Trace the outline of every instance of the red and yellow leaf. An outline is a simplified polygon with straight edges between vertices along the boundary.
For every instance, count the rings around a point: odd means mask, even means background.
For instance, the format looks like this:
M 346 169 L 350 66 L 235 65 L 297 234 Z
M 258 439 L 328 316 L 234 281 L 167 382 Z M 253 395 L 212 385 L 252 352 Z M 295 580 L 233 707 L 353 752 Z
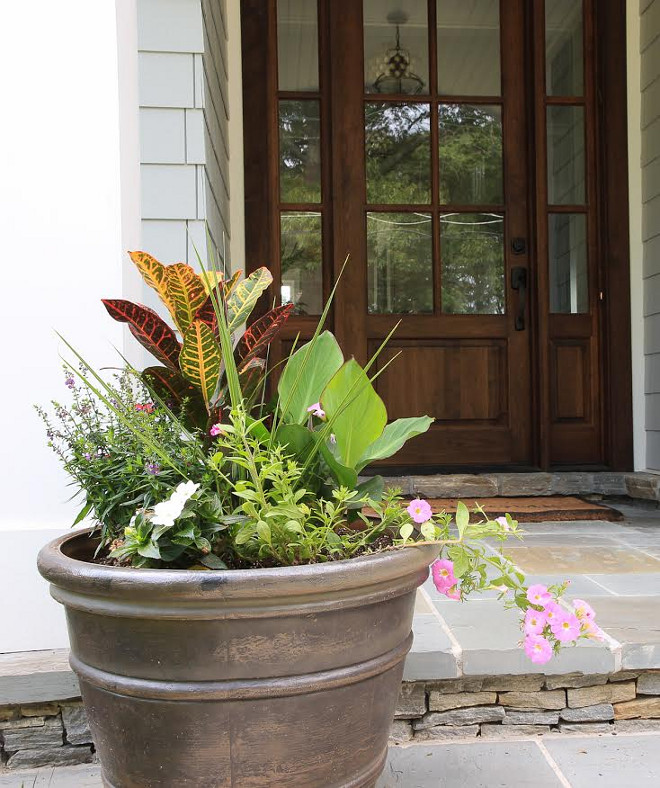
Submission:
M 174 309 L 173 316 L 178 327 L 183 335 L 194 319 L 197 312 L 207 299 L 203 281 L 190 266 L 184 263 L 176 263 L 166 267 L 167 281 L 167 294 Z
M 138 269 L 145 282 L 156 291 L 159 297 L 166 307 L 174 319 L 176 320 L 174 306 L 168 293 L 168 268 L 146 252 L 138 251 L 128 252 L 131 259 Z
M 243 272 L 240 268 L 224 283 L 225 295 L 225 299 L 229 298 L 237 286 Z
M 174 410 L 186 403 L 186 421 L 204 430 L 208 419 L 206 406 L 199 390 L 183 377 L 180 372 L 164 367 L 153 366 L 145 369 L 142 373 L 142 378 L 149 389 L 155 393 L 169 407 Z
M 269 287 L 273 280 L 271 273 L 267 268 L 261 267 L 239 282 L 227 300 L 228 319 L 230 331 L 236 330 L 247 320 L 261 294 Z
M 287 321 L 294 308 L 293 302 L 271 309 L 267 314 L 253 323 L 246 329 L 237 346 L 236 352 L 238 359 L 243 365 L 252 358 L 263 355 L 269 344 Z
M 166 322 L 155 312 L 147 307 L 120 299 L 101 299 L 110 316 L 119 322 L 127 323 L 131 332 L 140 343 L 161 362 L 173 370 L 178 370 L 178 363 L 181 347 L 174 332 Z
M 250 401 L 257 393 L 264 379 L 264 374 L 266 363 L 264 359 L 258 358 L 251 358 L 239 372 L 239 380 L 242 394 L 245 400 Z
M 179 360 L 179 366 L 184 377 L 194 385 L 201 393 L 207 406 L 212 399 L 218 383 L 221 367 L 221 351 L 212 331 L 207 325 L 200 320 L 194 319 L 183 335 L 183 344 Z

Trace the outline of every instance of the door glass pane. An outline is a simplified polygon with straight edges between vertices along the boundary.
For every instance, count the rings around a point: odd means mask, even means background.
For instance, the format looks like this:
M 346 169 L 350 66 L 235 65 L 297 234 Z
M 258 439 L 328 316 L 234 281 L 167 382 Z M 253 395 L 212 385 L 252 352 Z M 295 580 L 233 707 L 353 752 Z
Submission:
M 454 314 L 503 314 L 505 309 L 504 266 L 504 231 L 502 215 L 490 213 L 448 213 L 440 216 L 441 253 L 442 265 L 442 312 Z
M 367 102 L 365 106 L 365 133 L 367 184 L 367 202 L 372 203 L 431 203 L 430 124 L 430 106 L 426 104 L 400 104 Z
M 558 205 L 585 204 L 585 159 L 584 136 L 584 108 L 577 106 L 555 106 L 547 106 L 547 158 L 548 180 L 548 203 Z
M 317 91 L 319 87 L 318 64 L 318 39 L 317 0 L 277 0 L 277 32 L 279 89 L 283 91 Z
M 545 0 L 546 90 L 549 96 L 582 96 L 584 91 L 583 78 L 583 0 Z
M 444 204 L 474 205 L 501 204 L 503 200 L 502 143 L 501 106 L 447 104 L 438 106 L 439 134 L 440 201 Z
M 587 225 L 585 214 L 549 214 L 549 261 L 550 283 L 550 311 L 554 313 L 584 313 L 589 311 L 586 229 Z
M 437 0 L 437 41 L 438 91 L 439 95 L 496 96 L 501 94 L 499 0 Z
M 304 212 L 283 212 L 280 217 L 281 229 L 280 252 L 281 268 L 281 303 L 293 302 L 296 306 L 295 313 L 303 315 L 316 315 L 321 313 L 323 305 L 322 278 L 322 218 L 320 213 Z
M 401 94 L 411 95 L 429 92 L 428 83 L 429 64 L 428 53 L 428 11 L 427 0 L 363 0 L 365 89 L 366 93 Z
M 367 214 L 368 302 L 368 312 L 373 313 L 427 313 L 433 311 L 432 218 L 430 214 L 372 212 Z
M 318 100 L 280 100 L 279 105 L 280 179 L 280 197 L 282 202 L 295 203 L 319 203 L 321 198 L 320 110 Z

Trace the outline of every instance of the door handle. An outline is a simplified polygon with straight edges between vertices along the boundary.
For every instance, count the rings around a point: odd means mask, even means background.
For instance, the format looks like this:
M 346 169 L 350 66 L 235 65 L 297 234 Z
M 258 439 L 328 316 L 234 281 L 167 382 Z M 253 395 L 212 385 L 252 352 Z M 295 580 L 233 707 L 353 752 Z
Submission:
M 525 318 L 527 299 L 527 268 L 520 266 L 512 267 L 511 274 L 511 286 L 513 290 L 519 291 L 518 302 L 518 311 L 515 320 L 515 331 L 521 331 L 525 329 Z

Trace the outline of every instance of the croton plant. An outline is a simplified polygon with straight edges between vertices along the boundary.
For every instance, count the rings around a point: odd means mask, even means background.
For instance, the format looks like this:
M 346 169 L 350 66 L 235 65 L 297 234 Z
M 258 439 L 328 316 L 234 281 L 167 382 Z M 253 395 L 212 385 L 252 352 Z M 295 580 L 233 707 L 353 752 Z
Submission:
M 132 334 L 162 365 L 147 367 L 142 373 L 143 381 L 165 401 L 180 409 L 185 401 L 186 420 L 191 426 L 208 427 L 219 421 L 222 409 L 226 403 L 227 389 L 218 334 L 217 306 L 223 310 L 231 333 L 238 331 L 248 320 L 259 298 L 273 281 L 269 270 L 263 267 L 243 279 L 240 269 L 227 279 L 216 273 L 202 277 L 185 263 L 163 264 L 147 253 L 139 251 L 128 253 L 147 285 L 154 289 L 174 322 L 175 330 L 153 310 L 146 306 L 122 299 L 102 299 L 107 311 L 117 321 L 127 323 Z M 263 379 L 266 365 L 265 356 L 269 344 L 284 324 L 294 308 L 294 304 L 285 304 L 272 309 L 246 329 L 235 346 L 234 355 L 243 394 L 248 402 L 253 399 Z
M 213 268 L 197 273 L 185 263 L 165 265 L 142 251 L 130 255 L 146 283 L 155 290 L 172 318 L 173 327 L 148 307 L 119 299 L 105 299 L 103 303 L 113 318 L 128 325 L 135 338 L 161 363 L 139 372 L 129 365 L 108 381 L 66 343 L 78 361 L 66 365 L 66 383 L 74 400 L 68 409 L 55 401 L 55 419 L 39 410 L 47 425 L 49 441 L 86 500 L 76 522 L 90 516 L 100 543 L 95 560 L 133 567 L 209 570 L 287 566 L 349 559 L 380 551 L 433 543 L 439 551 L 431 573 L 438 592 L 460 601 L 472 594 L 494 589 L 505 604 L 520 609 L 524 648 L 534 663 L 544 663 L 565 644 L 603 636 L 587 603 L 577 600 L 571 607 L 561 600 L 567 586 L 526 585 L 524 575 L 496 546 L 519 535 L 518 524 L 510 516 L 491 519 L 476 504 L 472 515 L 462 502 L 454 515 L 434 511 L 427 500 L 404 502 L 397 490 L 388 490 L 381 476 L 362 476 L 371 464 L 395 454 L 410 439 L 426 431 L 434 420 L 427 415 L 388 421 L 386 408 L 372 383 L 388 364 L 371 373 L 385 342 L 365 367 L 345 357 L 334 336 L 323 328 L 336 287 L 328 301 L 311 340 L 293 350 L 282 369 L 273 401 L 266 403 L 261 395 L 267 370 L 268 346 L 294 309 L 291 303 L 273 308 L 241 331 L 273 278 L 264 267 L 243 278 L 239 271 L 229 278 Z

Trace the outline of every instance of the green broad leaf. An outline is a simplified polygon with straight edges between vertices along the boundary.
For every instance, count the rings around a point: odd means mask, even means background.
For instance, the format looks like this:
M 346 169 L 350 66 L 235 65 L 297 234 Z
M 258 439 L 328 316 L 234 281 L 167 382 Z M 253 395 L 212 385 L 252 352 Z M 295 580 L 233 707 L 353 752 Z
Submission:
M 358 475 L 356 470 L 347 467 L 338 461 L 327 445 L 322 444 L 320 448 L 321 454 L 338 486 L 342 486 L 354 490 L 357 485 Z
M 374 476 L 359 484 L 355 488 L 355 496 L 347 505 L 347 509 L 361 509 L 369 499 L 375 502 L 381 501 L 384 491 L 384 479 L 380 476 Z
M 266 543 L 270 544 L 271 540 L 271 531 L 270 527 L 267 522 L 262 520 L 257 523 L 257 533 L 260 539 Z
M 200 559 L 200 563 L 205 566 L 211 569 L 218 570 L 228 569 L 226 563 L 213 553 L 210 553 Z
M 463 549 L 457 545 L 449 549 L 448 554 L 454 565 L 454 574 L 458 579 L 466 573 L 469 568 L 469 561 Z
M 327 418 L 331 423 L 336 440 L 337 453 L 342 464 L 350 468 L 355 468 L 365 451 L 383 432 L 387 423 L 387 413 L 383 402 L 376 392 L 366 373 L 355 360 L 351 358 L 336 372 L 323 391 L 320 401 Z
M 244 525 L 238 532 L 234 540 L 237 545 L 241 545 L 247 543 L 252 537 L 255 531 L 255 530 L 253 525 Z
M 413 526 L 411 523 L 407 523 L 400 527 L 400 535 L 403 540 L 406 541 L 410 538 L 413 532 Z
M 276 442 L 287 449 L 287 453 L 292 454 L 301 465 L 305 462 L 314 444 L 314 435 L 306 426 L 299 424 L 281 424 L 277 430 L 276 437 Z
M 399 419 L 387 425 L 380 436 L 371 444 L 367 448 L 357 464 L 358 471 L 377 460 L 388 458 L 398 452 L 409 439 L 426 432 L 434 421 L 430 416 L 415 417 Z
M 295 533 L 303 533 L 303 529 L 301 525 L 298 521 L 294 520 L 290 520 L 286 522 L 285 526 L 288 531 Z
M 161 555 L 160 551 L 157 545 L 153 541 L 146 544 L 139 546 L 137 550 L 138 554 L 145 558 L 160 559 Z
M 459 538 L 462 538 L 469 524 L 470 515 L 467 508 L 463 502 L 459 501 L 457 507 L 456 518 L 456 522 L 459 534 Z
M 320 401 L 322 393 L 328 383 L 343 364 L 343 354 L 334 336 L 328 331 L 324 331 L 315 340 L 302 346 L 293 353 L 288 360 L 278 383 L 278 398 L 285 422 L 303 424 L 309 416 L 307 408 Z
M 431 541 L 435 539 L 435 525 L 431 521 L 427 521 L 420 526 L 420 530 L 423 536 L 427 541 Z

